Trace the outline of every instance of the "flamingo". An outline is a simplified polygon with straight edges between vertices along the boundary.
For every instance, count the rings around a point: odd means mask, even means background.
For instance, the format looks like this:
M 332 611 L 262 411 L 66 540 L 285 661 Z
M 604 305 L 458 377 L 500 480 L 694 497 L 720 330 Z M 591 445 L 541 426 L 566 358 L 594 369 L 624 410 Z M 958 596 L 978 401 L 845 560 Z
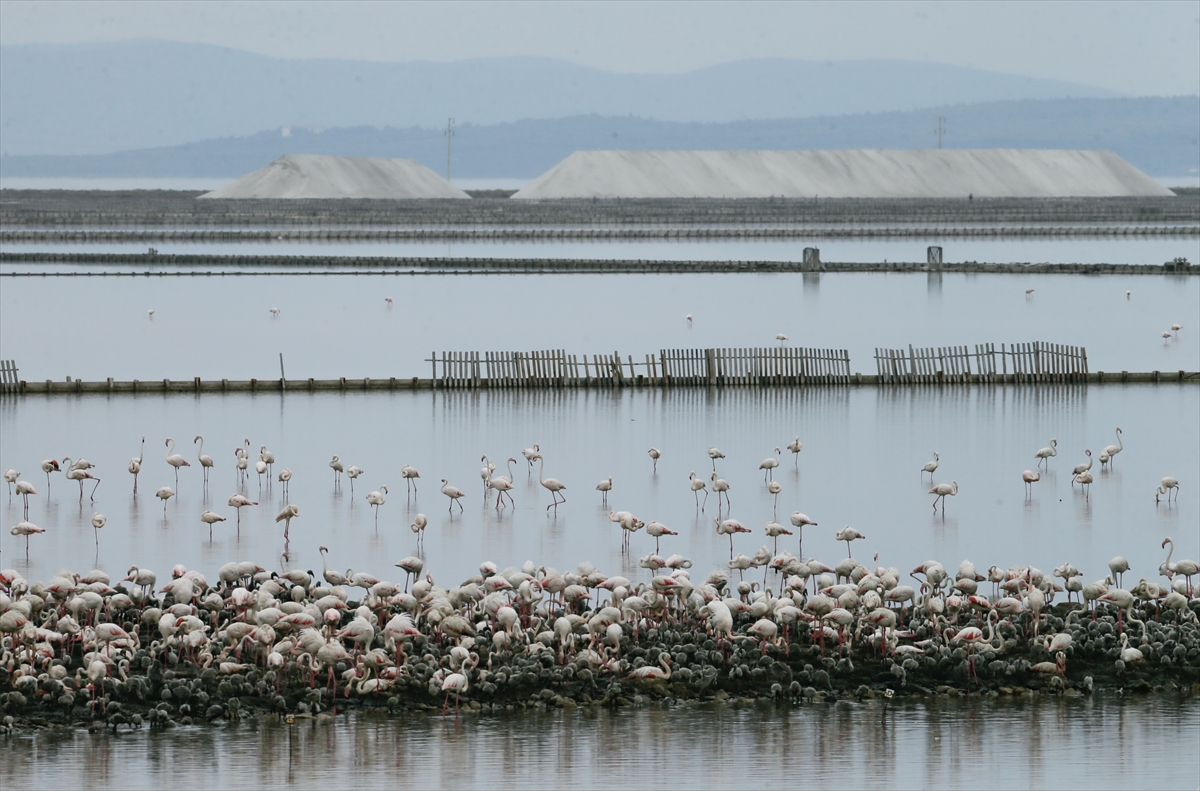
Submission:
M 1161 548 L 1171 547 L 1166 560 L 1160 568 L 1160 573 L 1164 571 L 1165 566 L 1166 576 L 1170 577 L 1176 573 L 1185 577 L 1189 597 L 1192 589 L 1191 577 L 1200 573 L 1200 564 L 1193 560 L 1181 560 L 1175 563 L 1171 562 L 1174 547 L 1172 538 L 1168 537 L 1163 540 Z
M 776 340 L 780 341 L 780 347 L 782 348 L 787 340 L 788 340 L 788 336 L 782 333 L 780 333 L 775 336 Z
M 137 493 L 138 478 L 144 458 L 144 452 L 145 436 L 143 435 L 141 439 L 141 446 L 139 456 L 130 460 L 127 468 L 130 474 L 134 475 L 134 484 L 133 493 Z
M 288 497 L 289 487 L 289 483 L 293 473 L 289 468 L 284 468 L 279 475 L 278 479 L 283 485 L 283 494 L 285 503 Z
M 260 493 L 262 488 L 262 476 L 267 473 L 268 468 L 266 463 L 260 459 L 255 464 L 256 472 L 258 477 Z M 269 487 L 269 477 L 268 479 L 268 489 Z
M 793 535 L 792 531 L 787 530 L 784 526 L 774 521 L 766 523 L 765 530 L 767 536 L 774 539 L 774 554 L 778 555 L 778 537 L 781 535 Z
M 503 502 L 502 497 L 508 496 L 510 503 L 516 507 L 510 492 L 515 488 L 511 466 L 517 462 L 514 457 L 507 458 L 508 477 L 502 476 L 491 477 L 485 481 L 485 489 L 493 489 L 497 491 L 497 499 L 496 508 L 502 507 Z
M 195 435 L 194 444 L 199 443 L 198 459 L 203 471 L 203 483 L 207 485 L 209 478 L 209 470 L 215 465 L 212 457 L 203 453 L 204 439 L 199 435 Z
M 455 503 L 460 504 L 460 514 L 462 511 L 462 505 L 457 501 L 465 496 L 464 492 L 448 483 L 446 478 L 441 479 L 442 485 L 440 491 L 450 499 L 450 506 L 448 510 L 452 513 L 452 508 Z
M 321 545 L 318 550 L 322 557 L 323 573 L 323 577 L 328 584 L 335 586 L 345 585 L 348 582 L 347 577 L 337 570 L 328 570 L 326 563 L 326 554 L 329 552 L 328 547 Z
M 540 447 L 536 442 L 532 448 L 526 448 L 522 450 L 522 454 L 528 464 L 528 471 L 531 476 L 533 462 L 540 458 Z
M 100 482 L 99 478 L 93 475 L 85 469 L 69 469 L 65 478 L 78 481 L 80 486 L 80 502 L 82 501 L 83 489 L 83 480 L 95 480 L 96 483 L 90 496 L 91 500 L 94 501 L 94 494 Z
M 929 492 L 938 496 L 934 500 L 933 508 L 936 513 L 938 501 L 942 501 L 942 509 L 944 514 L 944 497 L 957 495 L 959 488 L 957 482 L 953 482 L 950 484 L 940 484 L 930 489 Z
M 455 711 L 456 720 L 458 718 L 460 695 L 466 692 L 469 687 L 469 681 L 467 675 L 468 668 L 465 664 L 462 668 L 462 672 L 451 673 L 441 682 L 441 688 L 445 695 L 443 710 L 443 717 L 445 717 L 448 705 L 449 693 L 454 692 L 456 706 Z
M 690 328 L 693 322 L 693 315 L 689 313 L 689 314 L 686 315 L 686 320 Z
M 777 480 L 772 480 L 768 485 L 768 491 L 772 494 L 774 499 L 773 504 L 773 520 L 777 515 L 777 511 L 778 497 L 781 492 L 782 488 L 781 484 Z
M 9 494 L 11 500 L 12 492 L 12 486 L 20 477 L 21 473 L 11 468 L 4 471 L 4 478 L 8 485 Z
M 607 507 L 607 495 L 610 490 L 611 492 L 613 480 L 611 476 L 606 479 L 601 481 L 594 488 L 602 493 L 602 504 Z
M 1087 487 L 1084 489 L 1085 495 L 1085 499 L 1090 499 L 1090 486 L 1094 479 L 1091 472 L 1086 470 L 1072 477 L 1072 484 L 1077 483 L 1081 484 L 1081 487 Z
M 47 493 L 49 496 L 50 484 L 50 473 L 61 471 L 58 460 L 53 459 L 49 459 L 41 462 L 40 466 L 42 470 L 47 476 Z
M 1166 494 L 1169 504 L 1171 501 L 1171 491 L 1174 490 L 1176 502 L 1177 499 L 1179 483 L 1177 479 L 1168 476 L 1161 479 L 1161 484 L 1156 490 L 1156 504 L 1158 504 L 1160 496 Z
M 200 520 L 205 523 L 208 524 L 210 532 L 210 542 L 212 538 L 212 525 L 218 522 L 226 521 L 227 518 L 210 510 L 206 510 L 200 515 Z
M 647 533 L 656 540 L 656 546 L 655 553 L 659 554 L 659 539 L 663 536 L 673 536 L 678 535 L 678 531 L 672 531 L 660 522 L 653 520 L 646 525 Z
M 334 471 L 335 477 L 335 490 L 340 484 L 340 479 L 341 475 L 344 471 L 344 466 L 338 455 L 333 455 L 329 463 L 330 468 Z
M 259 459 L 267 465 L 270 472 L 273 472 L 273 465 L 275 461 L 275 456 L 272 452 L 268 451 L 266 445 L 261 445 L 260 450 Z
M 539 455 L 539 481 L 542 486 L 551 492 L 554 500 L 551 506 L 547 506 L 547 512 L 552 506 L 557 514 L 557 505 L 566 502 L 566 497 L 560 493 L 567 487 L 555 478 L 546 479 L 543 477 L 544 469 L 544 458 Z M 557 497 L 562 496 L 561 502 Z
M 401 474 L 402 476 L 410 486 L 410 494 L 416 491 L 416 484 L 415 479 L 420 477 L 419 472 L 413 467 L 409 465 L 404 465 L 401 469 Z
M 29 543 L 29 536 L 46 532 L 45 528 L 41 528 L 30 522 L 23 520 L 10 529 L 10 533 L 15 536 L 24 536 L 26 543 L 26 557 L 28 557 Z
M 929 472 L 931 484 L 933 480 L 933 474 L 939 466 L 939 454 L 935 451 L 933 460 L 925 464 L 922 470 L 922 474 Z
M 1042 448 L 1035 454 L 1035 458 L 1039 459 L 1038 466 L 1040 467 L 1045 462 L 1048 468 L 1048 459 L 1057 456 L 1057 439 L 1052 439 L 1049 447 Z
M 836 540 L 847 542 L 848 554 L 848 558 L 852 557 L 850 548 L 850 544 L 853 540 L 860 539 L 866 539 L 864 535 L 853 529 L 847 524 L 843 529 L 839 530 L 835 535 Z
M 237 472 L 237 479 L 239 484 L 244 483 L 248 476 L 248 455 L 244 453 L 242 448 L 235 448 L 235 465 Z
M 653 463 L 653 471 L 656 475 L 657 467 L 657 460 L 661 457 L 661 453 L 656 447 L 651 447 L 648 451 L 648 456 L 652 459 Z
M 260 503 L 251 500 L 247 497 L 243 495 L 235 493 L 228 498 L 228 505 L 236 508 L 237 518 L 237 527 L 240 536 L 240 509 L 246 506 L 256 506 Z
M 780 465 L 778 457 L 780 453 L 780 448 L 776 447 L 775 452 L 776 456 L 767 458 L 759 465 L 759 469 L 764 471 L 764 482 L 773 478 L 773 470 Z
M 798 529 L 800 533 L 799 544 L 799 552 L 802 557 L 803 554 L 802 550 L 803 532 L 804 526 L 808 525 L 817 526 L 818 524 L 806 515 L 798 511 L 793 513 L 790 517 L 791 524 Z
M 366 495 L 366 499 L 375 509 L 375 524 L 378 525 L 378 519 L 379 507 L 386 502 L 386 495 L 388 490 L 386 486 L 381 486 L 379 491 L 373 491 Z
M 723 459 L 725 458 L 725 454 L 715 447 L 710 447 L 707 452 L 713 464 L 713 470 L 715 473 L 715 463 L 718 458 Z
M 1108 564 L 1113 577 L 1116 581 L 1118 588 L 1121 586 L 1123 573 L 1129 570 L 1130 565 L 1127 559 L 1122 556 L 1115 556 Z
M 704 506 L 701 505 L 698 496 L 698 491 L 705 490 L 705 506 L 708 496 L 707 483 L 697 477 L 694 471 L 689 474 L 690 482 L 690 487 L 693 492 L 697 507 L 704 511 Z
M 345 472 L 351 483 L 352 497 L 354 493 L 354 480 L 366 471 L 354 465 L 350 465 L 346 468 Z
M 1110 464 L 1115 466 L 1114 457 L 1123 450 L 1123 442 L 1121 436 L 1122 430 L 1119 426 L 1115 430 L 1118 445 L 1110 445 L 1104 448 L 1104 451 L 1109 457 Z
M 425 514 L 418 513 L 413 523 L 410 524 L 410 528 L 418 537 L 418 545 L 423 544 L 424 532 L 428 524 L 428 520 Z
M 712 490 L 718 494 L 718 510 L 720 513 L 722 494 L 724 497 L 726 506 L 731 506 L 728 493 L 730 486 L 726 479 L 718 478 L 715 471 L 711 474 L 712 486 Z
M 798 435 L 796 436 L 792 442 L 787 445 L 787 449 L 793 454 L 795 466 L 798 466 L 798 456 L 802 450 L 803 446 Z
M 1092 467 L 1092 453 L 1090 449 L 1085 449 L 1085 453 L 1088 458 L 1087 462 L 1076 465 L 1073 469 L 1072 475 L 1077 477 L 1083 473 L 1090 470 Z M 1073 479 L 1072 486 L 1074 483 Z
M 1040 480 L 1040 472 L 1035 472 L 1028 470 L 1022 471 L 1022 477 L 1027 493 L 1027 498 L 1032 496 L 1032 484 Z
M 168 437 L 164 443 L 168 448 L 165 461 L 175 469 L 176 486 L 178 483 L 178 474 L 179 468 L 192 465 L 180 454 L 174 452 L 175 446 L 175 442 L 173 438 Z
M 627 678 L 631 680 L 647 682 L 658 681 L 665 681 L 671 679 L 671 671 L 670 666 L 671 658 L 670 654 L 664 652 L 659 654 L 659 666 L 651 665 L 646 665 L 635 669 L 628 674 Z
M 300 511 L 297 505 L 288 503 L 275 518 L 276 523 L 284 520 L 285 526 L 284 538 L 286 543 L 289 537 L 290 521 L 294 518 L 299 516 Z
M 748 533 L 753 532 L 748 528 L 744 527 L 740 522 L 732 518 L 722 521 L 718 518 L 714 516 L 714 521 L 718 535 L 725 535 L 729 536 L 730 548 L 730 558 L 733 559 L 733 549 L 732 536 L 736 533 Z
M 1104 470 L 1111 459 L 1107 453 L 1102 450 L 1098 455 L 1098 459 L 1101 464 L 1102 470 Z
M 164 507 L 164 518 L 166 515 L 166 509 L 167 501 L 176 494 L 170 486 L 165 486 L 158 489 L 155 496 L 162 500 Z
M 96 538 L 96 546 L 100 546 L 100 528 L 104 527 L 108 522 L 100 512 L 101 511 L 96 511 L 96 513 L 91 515 L 91 521 L 92 533 L 94 533 Z
M 484 466 L 480 470 L 480 474 L 485 490 L 484 494 L 487 495 L 488 483 L 492 475 L 496 468 L 494 464 L 490 461 L 486 455 L 481 456 L 481 461 L 484 462 Z
M 32 494 L 36 495 L 37 493 L 33 486 L 28 481 L 18 480 L 16 484 L 16 493 L 23 497 L 24 505 L 24 518 L 28 519 L 28 496 Z

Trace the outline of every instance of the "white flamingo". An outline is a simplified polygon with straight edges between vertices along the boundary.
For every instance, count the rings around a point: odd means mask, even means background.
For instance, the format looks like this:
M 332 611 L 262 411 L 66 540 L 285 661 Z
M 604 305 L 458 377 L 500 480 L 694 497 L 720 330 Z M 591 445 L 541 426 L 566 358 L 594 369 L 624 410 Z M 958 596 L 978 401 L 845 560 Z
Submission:
M 276 523 L 282 521 L 286 524 L 284 534 L 285 542 L 289 539 L 290 521 L 300 515 L 300 510 L 296 504 L 288 503 L 275 518 Z
M 283 484 L 283 492 L 284 500 L 287 501 L 289 490 L 289 483 L 293 475 L 292 471 L 288 468 L 284 468 L 278 476 L 278 481 Z
M 52 459 L 47 459 L 40 463 L 41 470 L 47 475 L 47 493 L 49 497 L 50 485 L 50 474 L 53 472 L 60 472 L 61 470 L 58 460 Z
M 45 528 L 41 528 L 25 520 L 11 528 L 10 533 L 15 536 L 24 536 L 26 544 L 26 557 L 28 557 L 29 543 L 29 536 L 46 532 Z
M 165 486 L 158 489 L 155 495 L 157 497 L 164 503 L 164 518 L 166 515 L 166 511 L 167 501 L 175 495 L 174 491 L 170 486 Z
M 853 529 L 847 524 L 843 529 L 839 530 L 835 535 L 836 540 L 847 542 L 848 558 L 852 557 L 850 547 L 850 543 L 857 539 L 866 539 L 864 535 Z
M 718 509 L 720 512 L 721 504 L 721 499 L 723 495 L 727 507 L 731 506 L 728 493 L 730 485 L 726 480 L 718 477 L 715 471 L 711 474 L 712 486 L 712 490 L 718 494 Z
M 663 536 L 674 536 L 678 535 L 678 531 L 672 531 L 660 522 L 651 520 L 646 526 L 647 534 L 655 538 L 656 544 L 655 554 L 659 554 L 659 539 Z
M 356 478 L 364 474 L 365 470 L 354 465 L 350 465 L 344 470 L 351 483 L 352 497 L 354 493 L 354 482 Z
M 141 446 L 139 456 L 130 460 L 127 470 L 134 476 L 134 482 L 133 493 L 137 494 L 138 478 L 144 459 L 144 452 L 145 436 L 141 437 Z
M 168 448 L 166 456 L 166 462 L 175 469 L 176 486 L 178 483 L 178 473 L 180 468 L 186 466 L 191 466 L 189 462 L 180 454 L 174 452 L 175 442 L 173 438 L 167 437 L 165 444 Z
M 725 454 L 715 447 L 710 447 L 707 452 L 713 464 L 713 470 L 715 473 L 715 463 L 718 458 L 723 459 L 725 458 Z
M 935 450 L 933 460 L 925 464 L 922 469 L 922 474 L 929 472 L 931 484 L 933 480 L 933 475 L 939 465 L 940 456 Z
M 95 493 L 101 480 L 89 472 L 85 469 L 76 469 L 72 468 L 66 472 L 66 479 L 78 481 L 80 486 L 80 502 L 82 501 L 83 489 L 83 480 L 95 480 L 96 483 L 90 496 L 93 502 Z
M 329 463 L 330 468 L 334 471 L 335 479 L 335 489 L 340 485 L 340 479 L 341 475 L 344 471 L 344 466 L 338 455 L 334 455 Z
M 460 514 L 463 508 L 459 500 L 465 496 L 464 492 L 448 483 L 446 478 L 441 479 L 442 485 L 440 491 L 450 499 L 450 506 L 448 510 L 452 513 L 452 508 L 455 503 L 460 504 Z
M 204 441 L 202 436 L 196 434 L 194 444 L 199 442 L 198 459 L 203 471 L 203 483 L 207 484 L 209 480 L 209 471 L 214 465 L 214 461 L 212 457 L 203 453 Z
M 20 478 L 21 473 L 11 468 L 4 471 L 4 478 L 8 485 L 9 494 L 11 500 L 13 484 Z
M 795 466 L 798 466 L 798 456 L 802 450 L 803 446 L 798 435 L 796 436 L 792 442 L 788 444 L 787 449 L 793 454 Z
M 1166 495 L 1169 503 L 1171 502 L 1171 493 L 1174 489 L 1175 499 L 1177 501 L 1179 483 L 1177 479 L 1168 476 L 1161 479 L 1161 484 L 1156 490 L 1156 505 L 1161 495 Z
M 98 546 L 98 531 L 106 525 L 106 517 L 98 512 L 95 512 L 91 519 L 91 525 L 93 526 L 96 546 Z
M 212 538 L 212 526 L 216 523 L 226 521 L 227 518 L 210 510 L 206 510 L 200 515 L 200 520 L 209 526 L 210 534 L 210 542 Z
M 1032 484 L 1036 482 L 1040 481 L 1040 472 L 1026 470 L 1022 472 L 1022 477 L 1027 493 L 1027 497 L 1031 497 L 1032 493 Z
M 780 452 L 780 448 L 776 447 L 775 452 L 776 456 L 767 458 L 759 465 L 759 469 L 764 471 L 764 482 L 773 478 L 773 470 L 779 466 L 779 461 L 778 456 Z
M 707 487 L 707 483 L 701 479 L 697 477 L 694 471 L 689 474 L 690 482 L 690 487 L 694 494 L 697 506 L 703 511 L 709 494 Z M 700 504 L 698 493 L 701 489 L 705 491 L 705 496 L 704 505 Z
M 1076 465 L 1073 469 L 1072 474 L 1073 476 L 1077 477 L 1082 473 L 1091 469 L 1093 464 L 1091 449 L 1085 449 L 1085 453 L 1088 458 L 1087 462 Z
M 654 447 L 651 447 L 648 451 L 648 456 L 652 459 L 653 463 L 653 472 L 656 473 L 657 469 L 657 462 L 661 456 L 661 451 Z
M 1086 470 L 1073 476 L 1072 481 L 1072 486 L 1075 483 L 1079 483 L 1084 490 L 1085 494 L 1085 499 L 1090 499 L 1090 486 L 1094 479 L 1092 473 Z
M 606 479 L 601 481 L 594 488 L 602 493 L 602 505 L 607 506 L 607 493 L 612 490 L 613 480 L 611 476 Z
M 416 481 L 420 476 L 419 472 L 413 467 L 409 465 L 404 465 L 401 469 L 401 475 L 411 487 L 410 492 L 411 493 L 416 491 Z
M 786 529 L 786 527 L 774 521 L 766 523 L 765 529 L 766 535 L 774 540 L 774 554 L 778 554 L 778 537 L 782 535 L 793 535 L 792 531 Z
M 528 465 L 528 471 L 531 476 L 531 474 L 533 463 L 540 458 L 540 447 L 536 442 L 532 448 L 526 448 L 522 450 L 522 454 Z
M 24 506 L 24 518 L 27 519 L 29 514 L 28 497 L 31 494 L 36 495 L 37 493 L 32 484 L 24 480 L 18 480 L 16 483 L 16 494 L 23 498 Z
M 425 514 L 418 513 L 413 523 L 410 524 L 410 528 L 418 537 L 418 544 L 422 546 L 424 537 L 424 532 L 428 524 L 428 520 Z
M 503 503 L 502 497 L 507 496 L 509 501 L 515 508 L 515 504 L 510 493 L 515 487 L 513 483 L 513 474 L 511 468 L 516 462 L 515 458 L 511 457 L 507 459 L 508 477 L 502 476 L 489 477 L 486 481 L 485 489 L 492 489 L 497 491 L 497 502 L 496 507 L 500 508 Z
M 797 511 L 790 516 L 790 523 L 799 530 L 799 552 L 802 558 L 803 528 L 808 525 L 817 526 L 818 524 L 806 515 Z
M 716 517 L 713 518 L 716 525 L 716 531 L 718 535 L 728 535 L 730 544 L 730 559 L 733 560 L 733 547 L 732 536 L 736 533 L 748 533 L 753 532 L 748 528 L 744 527 L 738 520 L 730 518 L 723 521 Z
M 378 520 L 379 506 L 383 505 L 386 501 L 386 495 L 388 490 L 386 486 L 381 486 L 379 491 L 373 491 L 366 495 L 366 499 L 375 509 L 375 524 L 378 525 Z
M 539 481 L 542 486 L 551 492 L 554 502 L 546 508 L 547 512 L 552 506 L 557 514 L 557 506 L 562 503 L 566 503 L 566 498 L 562 493 L 567 487 L 555 478 L 544 478 L 544 458 L 539 455 Z M 561 495 L 561 501 L 558 499 Z
M 768 484 L 768 492 L 773 495 L 773 519 L 777 517 L 777 513 L 778 497 L 781 492 L 782 487 L 779 481 L 773 480 Z
M 1123 450 L 1123 442 L 1121 437 L 1122 429 L 1118 426 L 1115 431 L 1118 444 L 1105 447 L 1104 451 L 1109 457 L 1110 464 L 1115 466 L 1114 457 Z
M 260 503 L 250 500 L 246 496 L 239 494 L 232 494 L 228 500 L 228 505 L 236 509 L 237 517 L 237 528 L 240 536 L 240 509 L 247 506 L 256 506 Z
M 959 488 L 957 482 L 955 481 L 950 484 L 940 484 L 930 489 L 929 493 L 937 495 L 933 504 L 933 508 L 936 513 L 939 500 L 942 504 L 942 509 L 944 514 L 945 502 L 945 497 L 957 495 Z
M 1049 447 L 1041 448 L 1034 456 L 1039 460 L 1038 464 L 1039 468 L 1045 462 L 1048 468 L 1048 460 L 1053 457 L 1057 456 L 1057 439 L 1052 439 Z

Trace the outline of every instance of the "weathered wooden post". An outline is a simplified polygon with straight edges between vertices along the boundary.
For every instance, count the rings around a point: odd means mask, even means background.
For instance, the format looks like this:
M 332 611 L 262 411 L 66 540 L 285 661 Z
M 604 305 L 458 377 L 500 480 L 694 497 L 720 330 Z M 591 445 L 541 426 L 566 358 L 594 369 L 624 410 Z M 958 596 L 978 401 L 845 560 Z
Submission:
M 811 247 L 803 249 L 803 254 L 802 271 L 811 272 L 820 271 L 821 267 L 819 248 Z
M 941 246 L 929 246 L 927 249 L 927 264 L 932 271 L 941 272 L 943 267 L 943 250 Z

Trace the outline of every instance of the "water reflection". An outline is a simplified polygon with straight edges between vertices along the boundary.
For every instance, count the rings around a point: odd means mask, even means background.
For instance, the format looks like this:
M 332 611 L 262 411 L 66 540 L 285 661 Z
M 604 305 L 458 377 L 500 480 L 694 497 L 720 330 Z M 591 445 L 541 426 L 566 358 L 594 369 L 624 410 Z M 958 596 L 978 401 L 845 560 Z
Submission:
M 799 775 L 811 786 L 851 784 L 871 788 L 1062 787 L 1064 776 L 1079 787 L 1178 787 L 1200 775 L 1200 700 L 1163 695 L 1146 697 L 1034 698 L 892 704 L 885 713 L 880 701 L 779 707 L 769 704 L 666 706 L 655 704 L 614 712 L 590 709 L 567 712 L 529 711 L 503 715 L 465 715 L 457 722 L 434 715 L 356 714 L 286 726 L 274 718 L 156 732 L 88 734 L 82 731 L 20 733 L 1 748 L 0 785 L 11 789 L 66 787 L 141 789 L 174 785 L 292 787 L 474 788 L 519 783 L 533 787 L 590 787 L 601 783 L 640 786 L 651 776 L 680 787 L 744 787 L 748 771 L 761 787 L 783 787 Z

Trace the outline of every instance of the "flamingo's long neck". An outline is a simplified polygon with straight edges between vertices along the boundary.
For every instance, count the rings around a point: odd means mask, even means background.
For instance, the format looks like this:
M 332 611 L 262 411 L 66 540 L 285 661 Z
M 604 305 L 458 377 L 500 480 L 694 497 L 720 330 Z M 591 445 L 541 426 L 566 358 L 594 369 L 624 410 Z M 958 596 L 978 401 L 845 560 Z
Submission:
M 507 463 L 508 475 L 509 480 L 512 481 L 514 480 L 514 476 L 513 472 L 511 468 L 514 461 L 510 458 Z
M 1168 555 L 1166 560 L 1165 565 L 1168 571 L 1171 571 L 1171 559 L 1173 552 L 1173 542 L 1169 538 L 1165 543 L 1169 546 Z
M 199 442 L 199 448 L 198 455 L 201 456 L 203 455 L 204 441 L 203 437 L 200 437 Z
M 1116 437 L 1118 440 L 1118 450 L 1123 449 L 1123 442 L 1121 438 L 1121 432 L 1119 428 L 1116 432 Z
M 168 449 L 166 453 L 168 459 L 173 453 L 174 448 L 175 444 L 173 439 L 168 440 Z

